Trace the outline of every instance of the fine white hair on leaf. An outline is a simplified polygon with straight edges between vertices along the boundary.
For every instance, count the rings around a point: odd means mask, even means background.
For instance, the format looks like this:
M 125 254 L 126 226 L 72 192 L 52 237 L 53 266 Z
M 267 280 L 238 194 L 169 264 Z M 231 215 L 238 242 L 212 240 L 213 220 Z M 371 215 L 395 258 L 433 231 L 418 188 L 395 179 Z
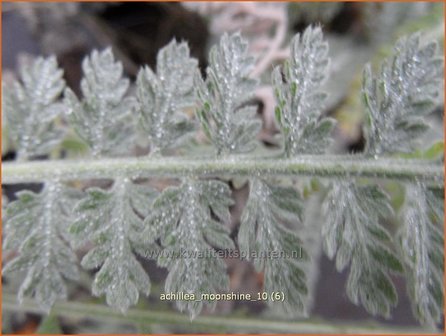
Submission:
M 29 191 L 22 191 L 17 194 L 17 199 L 9 203 L 3 220 L 6 234 L 3 246 L 3 250 L 16 250 L 19 254 L 7 263 L 3 269 L 4 274 L 12 272 L 26 272 L 25 277 L 20 286 L 18 296 L 20 302 L 26 297 L 33 297 L 42 308 L 48 312 L 56 300 L 67 298 L 68 290 L 64 279 L 78 280 L 78 273 L 77 258 L 67 242 L 67 228 L 73 217 L 72 209 L 68 206 L 81 197 L 80 193 L 66 187 L 58 181 L 46 181 L 43 189 L 39 194 Z
M 444 296 L 444 284 L 443 280 L 444 268 L 444 234 L 443 230 L 444 208 L 444 193 L 431 190 L 421 183 L 406 185 L 405 202 L 400 217 L 402 224 L 397 234 L 400 253 L 403 258 L 409 296 L 412 301 L 413 312 L 422 323 L 434 327 L 441 322 Z
M 179 141 L 195 129 L 195 125 L 184 112 L 185 108 L 193 106 L 195 98 L 194 91 L 194 75 L 197 70 L 197 60 L 191 57 L 188 45 L 184 42 L 179 43 L 173 40 L 159 51 L 157 56 L 156 75 L 147 65 L 138 72 L 137 85 L 138 114 L 140 118 L 142 127 L 147 134 L 152 146 L 152 152 L 179 145 Z
M 257 81 L 248 76 L 254 66 L 254 58 L 248 55 L 248 44 L 238 32 L 232 35 L 224 34 L 218 45 L 211 47 L 209 65 L 207 69 L 207 79 L 203 80 L 200 73 L 196 72 L 195 81 L 197 91 L 198 107 L 196 113 L 205 133 L 216 148 L 218 154 L 240 153 L 253 151 L 256 143 L 256 137 L 261 128 L 261 120 L 256 118 L 257 107 L 249 104 L 254 95 Z
M 12 79 L 11 83 L 2 82 L 2 110 L 8 126 L 8 134 L 17 146 L 17 153 L 18 159 L 23 160 L 39 155 L 46 155 L 57 145 L 62 141 L 66 131 L 54 123 L 55 119 L 63 113 L 65 107 L 59 100 L 61 94 L 64 89 L 63 71 L 58 68 L 55 56 L 44 58 L 40 57 L 20 66 L 20 81 Z
M 295 232 L 297 223 L 301 223 L 303 209 L 300 195 L 298 191 L 291 187 L 285 187 L 268 183 L 264 179 L 254 178 L 250 180 L 250 194 L 241 218 L 241 224 L 238 236 L 238 243 L 241 251 L 246 255 L 248 260 L 252 260 L 257 271 L 265 273 L 264 291 L 270 293 L 284 292 L 284 302 L 267 301 L 272 305 L 279 306 L 279 309 L 292 316 L 307 316 L 306 298 L 307 292 L 306 275 L 303 269 L 308 259 L 307 254 L 300 239 Z M 274 257 L 273 253 L 277 253 L 278 257 Z M 254 258 L 250 257 L 254 254 Z
M 380 219 L 387 218 L 394 213 L 388 197 L 381 188 L 375 185 L 358 185 L 351 181 L 335 181 L 327 195 L 323 205 L 323 210 L 326 220 L 322 227 L 323 247 L 328 257 L 332 259 L 336 256 L 336 268 L 340 271 L 344 270 L 350 263 L 350 272 L 348 277 L 346 290 L 349 298 L 356 305 L 361 304 L 370 314 L 379 315 L 389 318 L 391 308 L 397 305 L 397 293 L 390 277 L 391 273 L 401 273 L 403 268 L 396 254 L 391 247 L 392 238 L 389 232 L 380 223 Z
M 233 204 L 229 187 L 225 183 L 215 180 L 204 180 L 186 179 L 180 186 L 166 188 L 155 201 L 151 212 L 145 221 L 146 228 L 141 236 L 143 241 L 149 243 L 159 238 L 163 249 L 157 260 L 159 266 L 167 268 L 169 272 L 165 285 L 166 293 L 183 293 L 194 296 L 196 300 L 192 301 L 177 299 L 176 305 L 180 311 L 187 311 L 192 319 L 200 313 L 205 304 L 211 307 L 215 306 L 216 301 L 201 301 L 201 294 L 212 294 L 229 289 L 229 281 L 224 261 L 214 253 L 214 248 L 223 249 L 234 249 L 234 244 L 229 235 L 229 231 L 224 224 L 230 219 L 229 206 Z
M 320 90 L 328 73 L 329 62 L 328 53 L 328 43 L 324 40 L 321 28 L 309 26 L 302 35 L 298 34 L 291 40 L 291 55 L 282 67 L 278 66 L 273 70 L 272 79 L 278 104 L 275 111 L 277 123 L 283 134 L 285 155 L 289 157 L 299 154 L 323 154 L 331 141 L 331 133 L 335 124 L 334 119 L 321 116 L 327 94 Z
M 369 120 L 366 128 L 367 138 L 366 155 L 377 156 L 388 153 L 401 152 L 409 152 L 414 149 L 419 136 L 425 132 L 428 128 L 424 118 L 435 109 L 438 103 L 437 99 L 444 86 L 444 58 L 440 53 L 437 41 L 424 42 L 420 33 L 416 33 L 398 40 L 394 49 L 394 54 L 383 62 L 379 75 L 374 76 L 370 65 L 366 65 L 363 74 L 362 94 Z
M 132 115 L 136 102 L 134 97 L 126 96 L 129 86 L 129 80 L 123 77 L 123 66 L 119 61 L 115 61 L 110 47 L 100 52 L 95 50 L 82 62 L 83 78 L 81 82 L 82 100 L 80 101 L 72 90 L 67 88 L 64 94 L 64 102 L 66 106 L 67 115 L 75 131 L 90 147 L 93 156 L 115 155 L 125 153 L 134 139 L 135 124 Z
M 144 228 L 142 217 L 147 214 L 147 209 L 157 193 L 153 188 L 142 185 L 136 185 L 127 178 L 120 178 L 115 181 L 112 188 L 108 191 L 97 188 L 91 188 L 86 191 L 86 196 L 75 207 L 76 219 L 70 226 L 69 231 L 74 246 L 90 241 L 95 245 L 83 258 L 81 263 L 84 268 L 89 270 L 99 268 L 92 286 L 92 293 L 97 296 L 105 294 L 107 303 L 111 306 L 123 312 L 127 311 L 129 307 L 137 303 L 140 292 L 146 295 L 150 292 L 151 283 L 147 274 L 133 252 L 137 253 L 144 257 L 148 255 L 148 250 L 156 247 L 152 245 L 144 245 L 140 243 L 139 236 Z

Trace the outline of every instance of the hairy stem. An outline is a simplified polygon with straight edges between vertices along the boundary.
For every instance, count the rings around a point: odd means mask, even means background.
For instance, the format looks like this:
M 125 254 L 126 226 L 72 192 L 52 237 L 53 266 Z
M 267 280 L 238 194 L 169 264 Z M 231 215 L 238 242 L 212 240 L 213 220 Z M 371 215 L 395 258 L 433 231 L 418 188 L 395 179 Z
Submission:
M 121 158 L 79 161 L 65 160 L 41 161 L 6 163 L 2 164 L 2 183 L 7 184 L 25 182 L 36 182 L 51 178 L 58 178 L 62 180 L 74 180 L 88 178 L 115 178 L 121 176 L 129 176 L 133 178 L 159 176 L 169 177 L 200 176 L 204 177 L 219 176 L 248 176 L 277 175 L 284 176 L 297 175 L 301 176 L 326 177 L 369 177 L 405 180 L 419 180 L 443 185 L 444 175 L 443 165 L 427 161 L 399 159 L 367 159 L 362 157 L 346 156 L 319 156 L 303 155 L 298 158 L 290 159 L 250 157 L 226 157 L 222 159 L 166 158 L 159 157 L 143 158 Z
M 418 327 L 397 327 L 385 326 L 373 323 L 362 324 L 343 324 L 335 322 L 310 320 L 305 320 L 297 322 L 275 321 L 264 319 L 242 318 L 226 316 L 199 316 L 192 323 L 187 315 L 161 311 L 156 311 L 131 309 L 124 315 L 108 307 L 98 304 L 91 304 L 75 302 L 58 302 L 53 306 L 52 313 L 58 316 L 65 316 L 126 323 L 138 325 L 146 325 L 157 324 L 182 327 L 187 331 L 213 330 L 214 332 L 237 331 L 293 333 L 323 333 L 384 334 L 393 333 L 420 334 L 428 331 Z M 2 298 L 2 306 L 4 310 L 40 314 L 45 313 L 34 300 L 25 299 L 22 305 L 18 304 L 15 297 L 9 294 L 4 294 Z
M 418 181 L 442 185 L 444 180 L 444 169 L 442 165 L 433 163 L 429 161 L 398 159 L 370 159 L 362 157 L 348 156 L 318 156 L 304 155 L 294 159 L 250 157 L 235 157 L 212 159 L 146 157 L 140 158 L 121 158 L 90 160 L 61 160 L 2 163 L 2 183 L 7 184 L 27 182 L 36 182 L 51 178 L 57 178 L 61 180 L 72 180 L 96 178 L 113 178 L 124 176 L 135 178 L 159 176 L 170 177 L 199 176 L 203 177 L 224 176 L 307 176 L 325 178 L 337 177 L 342 178 L 364 177 Z

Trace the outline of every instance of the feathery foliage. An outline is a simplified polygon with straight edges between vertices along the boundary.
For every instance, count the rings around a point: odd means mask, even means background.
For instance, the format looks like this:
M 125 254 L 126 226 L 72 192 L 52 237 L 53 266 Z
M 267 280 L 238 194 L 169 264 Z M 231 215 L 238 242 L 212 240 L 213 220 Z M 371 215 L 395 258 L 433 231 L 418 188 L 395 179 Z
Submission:
M 401 253 L 403 257 L 405 271 L 408 284 L 408 293 L 412 300 L 414 313 L 421 322 L 433 326 L 441 322 L 444 296 L 444 284 L 443 280 L 444 268 L 444 234 L 443 229 L 444 207 L 444 196 L 431 191 L 425 185 L 419 184 L 410 184 L 406 186 L 406 198 L 401 217 L 402 225 L 398 233 L 398 240 Z
M 185 293 L 193 295 L 200 301 L 177 301 L 177 306 L 181 311 L 187 310 L 193 319 L 203 308 L 204 301 L 200 300 L 202 293 L 215 294 L 219 290 L 228 290 L 229 281 L 226 271 L 226 266 L 223 260 L 215 255 L 213 248 L 224 249 L 230 249 L 235 246 L 229 236 L 229 231 L 223 224 L 229 220 L 230 216 L 228 208 L 233 202 L 230 196 L 230 189 L 225 183 L 214 180 L 186 180 L 178 187 L 170 187 L 164 190 L 153 204 L 152 212 L 145 221 L 147 227 L 143 235 L 146 242 L 150 243 L 155 239 L 159 238 L 164 249 L 158 260 L 158 265 L 168 268 L 169 274 L 166 280 L 165 289 L 167 293 Z M 212 307 L 216 302 L 205 302 Z
M 373 77 L 370 64 L 365 67 L 363 78 L 363 96 L 369 119 L 366 154 L 377 157 L 384 154 L 398 152 L 408 152 L 414 149 L 418 139 L 428 128 L 423 118 L 433 111 L 438 103 L 438 98 L 443 87 L 444 59 L 440 54 L 438 44 L 434 41 L 424 42 L 420 34 L 416 33 L 408 37 L 402 38 L 396 44 L 393 55 L 383 63 L 379 77 Z M 443 256 L 443 233 L 439 224 L 443 218 L 443 202 L 437 200 L 433 193 L 425 186 L 418 184 L 407 184 L 406 189 L 406 202 L 399 215 L 402 225 L 398 233 L 398 245 L 403 256 L 405 273 L 408 283 L 408 290 L 412 303 L 415 316 L 424 324 L 434 325 L 441 320 L 441 309 L 443 302 L 444 289 L 442 280 L 444 271 Z
M 144 229 L 142 216 L 147 215 L 146 209 L 150 206 L 151 200 L 156 196 L 156 191 L 152 188 L 134 184 L 127 178 L 115 180 L 112 190 L 108 191 L 97 188 L 91 188 L 87 191 L 87 195 L 76 207 L 77 219 L 70 227 L 70 232 L 77 244 L 90 240 L 96 245 L 84 256 L 81 263 L 85 269 L 101 268 L 96 274 L 92 289 L 92 293 L 97 296 L 104 294 L 109 305 L 124 312 L 132 305 L 137 303 L 140 291 L 148 296 L 150 289 L 150 279 L 136 258 L 133 251 L 146 255 L 138 240 L 138 236 Z
M 26 159 L 39 155 L 45 155 L 62 140 L 64 133 L 63 129 L 55 125 L 54 120 L 64 111 L 64 105 L 58 100 L 65 86 L 63 78 L 63 71 L 58 68 L 56 58 L 53 56 L 45 59 L 40 57 L 28 64 L 22 64 L 20 71 L 20 81 L 15 80 L 7 84 L 3 81 L 2 100 L 2 110 L 6 118 L 9 134 L 15 143 L 19 159 Z
M 389 233 L 378 221 L 382 218 L 387 218 L 393 214 L 393 210 L 390 204 L 388 196 L 377 185 L 358 185 L 350 181 L 335 181 L 323 205 L 323 210 L 326 215 L 326 221 L 323 225 L 322 234 L 324 238 L 323 245 L 326 254 L 332 259 L 336 255 L 336 268 L 341 272 L 349 263 L 351 264 L 349 276 L 347 282 L 347 294 L 350 300 L 357 305 L 361 303 L 367 311 L 374 315 L 378 314 L 389 317 L 391 308 L 397 304 L 397 294 L 390 277 L 391 272 L 402 272 L 402 266 L 394 252 L 389 247 L 392 239 Z
M 137 82 L 137 97 L 139 105 L 138 110 L 141 117 L 142 126 L 148 135 L 153 147 L 152 151 L 160 150 L 176 145 L 181 138 L 195 129 L 193 122 L 189 120 L 183 109 L 194 105 L 194 75 L 197 70 L 197 61 L 189 56 L 189 49 L 186 43 L 178 43 L 173 41 L 158 52 L 156 71 L 156 76 L 148 66 L 141 69 L 138 75 Z
M 363 77 L 363 96 L 369 119 L 366 155 L 378 155 L 396 152 L 407 152 L 413 149 L 419 136 L 429 128 L 422 118 L 431 113 L 437 104 L 437 98 L 442 90 L 444 67 L 444 58 L 440 56 L 437 42 L 433 41 L 427 43 L 423 41 L 420 34 L 414 34 L 409 37 L 400 39 L 395 46 L 394 55 L 385 61 L 382 66 L 379 77 L 372 76 L 371 65 L 366 66 Z
M 249 100 L 253 97 L 256 81 L 248 76 L 254 65 L 254 59 L 248 55 L 248 43 L 238 34 L 228 35 L 224 33 L 219 44 L 211 49 L 206 81 L 204 81 L 197 70 L 194 83 L 197 87 L 198 101 L 197 115 L 205 133 L 217 149 L 218 154 L 249 152 L 254 149 L 256 136 L 261 127 L 261 121 L 256 119 L 257 106 L 249 105 Z
M 59 181 L 47 181 L 43 190 L 38 194 L 28 191 L 22 191 L 17 194 L 18 199 L 9 203 L 4 220 L 6 235 L 3 245 L 4 250 L 18 250 L 18 256 L 4 266 L 3 272 L 26 272 L 26 275 L 20 287 L 18 297 L 20 301 L 26 296 L 34 296 L 41 307 L 48 311 L 57 299 L 65 299 L 67 295 L 67 289 L 64 278 L 72 280 L 78 280 L 78 271 L 75 254 L 70 248 L 65 240 L 67 227 L 72 217 L 70 206 L 77 196 L 76 192 L 64 187 Z
M 307 314 L 304 304 L 307 291 L 306 278 L 300 263 L 308 259 L 306 252 L 302 248 L 302 243 L 294 231 L 296 230 L 296 223 L 301 223 L 303 210 L 299 193 L 293 187 L 284 187 L 270 184 L 263 180 L 256 178 L 250 180 L 250 191 L 249 198 L 241 218 L 241 224 L 238 239 L 239 246 L 248 259 L 252 259 L 257 271 L 263 271 L 265 275 L 264 291 L 268 293 L 284 292 L 284 300 L 282 309 L 290 315 Z M 291 226 L 287 228 L 284 224 Z
M 89 240 L 93 245 L 80 262 L 87 270 L 98 269 L 92 287 L 93 295 L 105 295 L 108 304 L 123 312 L 138 301 L 140 293 L 149 295 L 150 278 L 136 257 L 156 258 L 159 266 L 168 268 L 165 291 L 193 295 L 198 300 L 176 301 L 177 307 L 195 317 L 206 304 L 211 307 L 216 303 L 200 300 L 202 294 L 213 294 L 228 289 L 229 281 L 224 260 L 215 253 L 217 249 L 233 249 L 234 244 L 225 225 L 230 219 L 231 191 L 228 185 L 215 179 L 208 179 L 214 169 L 207 158 L 188 160 L 155 158 L 138 159 L 133 167 L 161 166 L 167 165 L 175 177 L 183 176 L 179 186 L 165 188 L 161 193 L 136 181 L 139 177 L 147 178 L 148 170 L 129 170 L 126 159 L 89 160 L 64 176 L 64 169 L 54 169 L 55 180 L 47 180 L 41 193 L 21 192 L 18 199 L 7 204 L 4 216 L 6 238 L 3 246 L 19 255 L 5 265 L 5 271 L 26 271 L 18 297 L 33 296 L 48 310 L 56 299 L 68 296 L 63 278 L 75 279 L 77 275 L 74 250 Z M 424 324 L 434 325 L 442 320 L 443 268 L 442 197 L 438 197 L 431 187 L 438 187 L 438 173 L 432 173 L 431 185 L 416 181 L 420 167 L 430 167 L 429 172 L 439 171 L 438 163 L 421 160 L 415 169 L 402 168 L 401 186 L 406 188 L 405 204 L 396 216 L 383 187 L 370 177 L 370 171 L 379 172 L 381 177 L 399 180 L 398 169 L 406 162 L 380 156 L 411 150 L 418 135 L 426 129 L 424 119 L 433 109 L 443 85 L 443 60 L 435 43 L 425 42 L 416 34 L 398 42 L 394 55 L 385 62 L 378 76 L 372 75 L 370 65 L 364 70 L 363 95 L 369 118 L 365 155 L 335 158 L 341 164 L 333 166 L 328 156 L 312 155 L 297 160 L 279 159 L 279 164 L 317 167 L 324 177 L 353 172 L 357 175 L 331 180 L 331 189 L 321 188 L 317 200 L 328 190 L 322 207 L 326 220 L 322 225 L 323 248 L 330 258 L 335 258 L 338 271 L 350 266 L 346 294 L 356 304 L 361 304 L 371 313 L 389 317 L 398 297 L 389 275 L 402 272 L 406 277 L 415 315 Z M 261 122 L 255 118 L 256 108 L 249 103 L 257 82 L 249 76 L 254 64 L 246 43 L 239 34 L 223 36 L 219 44 L 211 49 L 207 78 L 203 81 L 185 43 L 172 42 L 159 52 L 156 73 L 146 67 L 139 72 L 135 92 L 126 96 L 130 82 L 123 78 L 122 65 L 114 60 L 111 49 L 93 53 L 83 61 L 82 101 L 68 88 L 63 100 L 58 99 L 65 85 L 54 58 L 39 59 L 22 71 L 21 81 L 5 87 L 3 104 L 10 129 L 21 159 L 46 153 L 63 135 L 52 121 L 63 111 L 67 111 L 70 124 L 90 146 L 93 156 L 123 154 L 133 140 L 136 118 L 140 118 L 154 153 L 175 146 L 193 129 L 194 122 L 186 116 L 184 108 L 193 107 L 204 131 L 217 150 L 217 156 L 253 151 Z M 308 314 L 308 257 L 303 248 L 307 242 L 302 221 L 307 221 L 298 186 L 285 188 L 266 179 L 274 174 L 269 165 L 276 155 L 258 162 L 248 157 L 249 166 L 256 169 L 250 177 L 250 195 L 242 216 L 238 239 L 240 249 L 265 276 L 264 289 L 270 296 L 273 292 L 283 293 L 284 302 L 278 305 L 283 311 L 295 315 Z M 284 156 L 296 158 L 302 154 L 324 154 L 329 143 L 334 121 L 323 116 L 325 94 L 321 90 L 328 71 L 328 46 L 319 27 L 310 27 L 292 39 L 290 59 L 272 72 L 277 100 L 276 118 L 284 140 Z M 78 180 L 90 178 L 112 177 L 114 185 L 108 190 L 90 187 L 82 200 L 76 192 L 61 185 L 59 180 Z M 19 176 L 28 170 L 33 182 L 43 177 L 42 163 L 8 165 L 8 171 Z M 396 218 L 402 219 L 396 236 L 392 236 L 383 224 Z M 247 172 L 240 155 L 230 158 L 235 171 Z M 365 158 L 373 169 L 365 173 L 354 165 Z M 100 168 L 111 163 L 113 172 L 106 176 Z M 310 236 L 313 241 L 321 240 L 314 228 Z
M 327 95 L 321 91 L 321 87 L 327 75 L 329 62 L 328 53 L 328 43 L 324 41 L 321 28 L 309 26 L 302 35 L 298 34 L 291 40 L 291 54 L 290 59 L 286 61 L 283 67 L 277 66 L 273 72 L 272 79 L 278 104 L 275 112 L 278 125 L 284 135 L 284 147 L 285 153 L 288 157 L 303 153 L 308 154 L 322 154 L 330 142 L 331 132 L 335 124 L 333 119 L 321 117 L 324 101 Z
M 66 89 L 64 99 L 71 124 L 79 135 L 90 146 L 93 157 L 109 154 L 121 154 L 127 150 L 134 137 L 134 123 L 131 117 L 132 113 L 135 108 L 135 99 L 131 97 L 124 97 L 129 87 L 129 80 L 122 78 L 123 68 L 121 62 L 115 62 L 111 49 L 109 48 L 101 52 L 95 51 L 83 61 L 82 66 L 84 77 L 81 82 L 81 90 L 84 98 L 80 101 L 71 89 Z

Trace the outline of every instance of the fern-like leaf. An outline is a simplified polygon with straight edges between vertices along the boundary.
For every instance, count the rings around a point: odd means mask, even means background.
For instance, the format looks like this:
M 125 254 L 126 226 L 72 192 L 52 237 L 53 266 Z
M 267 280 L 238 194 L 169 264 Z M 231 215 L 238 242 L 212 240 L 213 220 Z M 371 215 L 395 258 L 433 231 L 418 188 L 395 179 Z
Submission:
M 397 294 L 389 275 L 393 272 L 402 272 L 402 266 L 395 254 L 389 247 L 391 240 L 390 234 L 379 222 L 380 218 L 385 218 L 393 214 L 393 210 L 390 205 L 387 195 L 376 185 L 360 185 L 347 181 L 337 181 L 332 186 L 323 205 L 323 209 L 326 219 L 322 229 L 324 250 L 331 259 L 336 255 L 336 267 L 340 272 L 350 263 L 350 271 L 347 282 L 347 294 L 351 301 L 357 305 L 361 303 L 367 311 L 374 315 L 379 314 L 389 318 L 391 307 L 397 304 Z
M 130 97 L 124 97 L 129 87 L 129 80 L 122 78 L 123 68 L 121 62 L 115 62 L 111 49 L 107 48 L 103 52 L 94 51 L 83 61 L 82 66 L 84 77 L 81 82 L 81 90 L 84 98 L 80 102 L 72 90 L 66 88 L 64 101 L 68 109 L 67 113 L 74 128 L 81 138 L 90 146 L 93 156 L 100 156 L 106 154 L 121 154 L 127 150 L 134 138 L 134 124 L 131 115 L 136 105 L 134 98 Z
M 64 111 L 63 105 L 57 101 L 66 85 L 62 77 L 64 72 L 58 68 L 56 58 L 53 56 L 45 59 L 40 57 L 28 64 L 23 64 L 20 68 L 20 81 L 15 80 L 8 84 L 3 81 L 2 110 L 5 115 L 9 133 L 16 145 L 19 159 L 26 159 L 38 155 L 45 155 L 62 140 L 65 132 L 54 124 L 54 119 Z
M 207 70 L 207 78 L 204 82 L 200 74 L 196 72 L 195 81 L 198 91 L 199 106 L 197 110 L 197 115 L 206 134 L 217 148 L 218 153 L 235 153 L 248 152 L 254 149 L 256 136 L 261 127 L 261 122 L 255 118 L 257 108 L 248 104 L 253 95 L 257 82 L 248 77 L 254 65 L 254 59 L 248 55 L 248 43 L 238 34 L 229 35 L 224 34 L 220 41 L 219 45 L 213 47 L 210 52 L 209 66 Z
M 148 244 L 159 238 L 164 249 L 158 260 L 158 265 L 168 268 L 169 274 L 166 280 L 165 289 L 167 293 L 183 293 L 193 295 L 198 301 L 176 301 L 179 311 L 188 310 L 191 319 L 199 314 L 205 302 L 212 307 L 216 302 L 201 301 L 201 293 L 212 294 L 220 290 L 228 290 L 229 282 L 224 261 L 215 254 L 213 247 L 221 249 L 230 249 L 235 246 L 229 236 L 229 230 L 218 221 L 227 222 L 229 218 L 229 212 L 228 208 L 233 202 L 230 196 L 230 189 L 225 183 L 213 180 L 187 180 L 178 187 L 170 187 L 164 190 L 153 204 L 153 211 L 146 219 L 147 228 L 143 236 Z
M 18 199 L 8 204 L 5 216 L 5 234 L 4 249 L 17 249 L 18 255 L 4 267 L 3 272 L 27 272 L 20 288 L 18 296 L 20 302 L 26 296 L 34 297 L 41 306 L 48 312 L 55 300 L 67 298 L 67 290 L 64 279 L 78 280 L 78 270 L 76 262 L 76 256 L 63 238 L 67 224 L 71 218 L 71 212 L 66 204 L 73 204 L 73 199 L 70 191 L 57 181 L 47 181 L 42 192 L 38 194 L 28 191 L 22 191 L 17 194 Z
M 441 320 L 443 307 L 444 289 L 443 275 L 444 271 L 444 234 L 443 230 L 444 202 L 442 195 L 438 195 L 421 184 L 408 184 L 406 188 L 406 199 L 401 215 L 402 226 L 398 233 L 400 250 L 403 257 L 408 286 L 409 295 L 412 300 L 414 315 L 423 323 L 435 327 Z
M 76 208 L 78 218 L 70 227 L 70 232 L 76 245 L 90 239 L 96 246 L 83 257 L 81 264 L 86 269 L 101 268 L 96 274 L 92 289 L 93 294 L 97 296 L 105 294 L 107 303 L 111 306 L 124 312 L 132 305 L 137 303 L 140 291 L 147 296 L 150 291 L 150 279 L 134 255 L 132 251 L 140 252 L 140 246 L 138 236 L 143 230 L 143 221 L 142 216 L 146 215 L 152 199 L 156 196 L 156 191 L 151 188 L 133 184 L 128 178 L 116 180 L 112 189 L 108 191 L 96 188 L 90 188 L 87 192 L 87 196 L 79 202 Z
M 138 109 L 141 117 L 142 126 L 148 134 L 150 140 L 155 150 L 161 150 L 176 145 L 180 139 L 194 129 L 194 125 L 184 112 L 183 109 L 194 105 L 194 86 L 193 81 L 194 75 L 197 70 L 197 61 L 189 56 L 189 49 L 186 43 L 179 43 L 173 41 L 158 52 L 157 59 L 156 76 L 149 67 L 145 67 L 139 72 L 137 82 L 137 97 L 139 105 Z
M 309 26 L 302 35 L 298 34 L 294 37 L 291 43 L 291 58 L 285 62 L 283 67 L 278 66 L 274 69 L 272 77 L 276 97 L 278 104 L 276 108 L 276 118 L 279 126 L 284 136 L 284 147 L 285 153 L 288 157 L 303 153 L 310 154 L 318 154 L 323 153 L 330 142 L 331 132 L 335 124 L 332 118 L 321 118 L 322 108 L 327 95 L 320 90 L 328 72 L 329 59 L 328 54 L 328 44 L 324 41 L 321 28 Z
M 436 41 L 424 42 L 419 33 L 398 40 L 393 55 L 383 63 L 379 76 L 373 76 L 370 65 L 366 65 L 363 76 L 363 98 L 369 118 L 368 138 L 366 151 L 368 155 L 380 155 L 384 153 L 403 152 L 408 152 L 413 149 L 417 139 L 426 131 L 428 127 L 423 118 L 435 108 L 439 94 L 443 89 L 444 58 L 440 55 L 440 51 Z
M 302 243 L 294 231 L 297 223 L 301 223 L 303 210 L 299 193 L 293 187 L 283 187 L 270 184 L 263 180 L 255 178 L 250 180 L 250 193 L 248 201 L 241 218 L 241 224 L 238 236 L 238 241 L 240 249 L 248 258 L 253 260 L 256 270 L 265 272 L 264 291 L 270 293 L 283 291 L 285 300 L 282 307 L 289 314 L 295 315 L 299 313 L 306 315 L 305 298 L 307 291 L 306 279 L 301 262 L 308 259 L 306 252 L 302 249 Z M 288 229 L 284 224 L 292 227 Z M 274 253 L 279 254 L 274 257 Z

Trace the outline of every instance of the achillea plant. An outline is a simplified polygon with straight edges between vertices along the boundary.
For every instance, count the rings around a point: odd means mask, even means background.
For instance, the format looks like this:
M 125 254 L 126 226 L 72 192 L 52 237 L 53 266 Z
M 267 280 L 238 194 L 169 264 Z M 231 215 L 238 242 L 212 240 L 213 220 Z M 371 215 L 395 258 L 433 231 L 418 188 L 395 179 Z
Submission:
M 252 260 L 257 271 L 264 273 L 264 291 L 282 293 L 284 299 L 267 302 L 294 316 L 310 315 L 307 269 L 312 260 L 303 224 L 306 213 L 302 190 L 291 182 L 296 178 L 319 178 L 324 220 L 320 233 L 325 254 L 335 260 L 338 271 L 350 268 L 345 292 L 352 302 L 363 307 L 371 314 L 389 317 L 398 300 L 392 277 L 393 273 L 405 277 L 415 316 L 424 324 L 435 325 L 441 322 L 443 302 L 443 174 L 442 161 L 398 158 L 397 154 L 411 152 L 426 129 L 425 117 L 437 106 L 437 97 L 443 89 L 443 58 L 436 42 L 425 42 L 419 33 L 399 40 L 392 54 L 377 72 L 368 65 L 364 69 L 362 93 L 368 120 L 365 126 L 366 146 L 364 153 L 349 156 L 325 154 L 332 139 L 335 120 L 321 115 L 327 93 L 321 89 L 329 67 L 328 46 L 319 27 L 310 27 L 292 39 L 290 59 L 274 69 L 272 81 L 277 99 L 276 116 L 282 139 L 282 149 L 260 157 L 252 154 L 261 125 L 250 100 L 257 84 L 249 75 L 254 61 L 248 54 L 247 42 L 238 34 L 226 35 L 211 49 L 206 78 L 202 77 L 186 43 L 172 42 L 159 51 L 156 72 L 145 66 L 139 73 L 134 94 L 128 93 L 129 81 L 123 77 L 121 64 L 115 60 L 110 49 L 93 52 L 83 63 L 82 97 L 78 97 L 65 85 L 54 57 L 37 59 L 30 67 L 21 69 L 20 80 L 3 87 L 3 109 L 22 163 L 3 163 L 3 185 L 24 182 L 42 182 L 44 186 L 40 194 L 22 190 L 7 206 L 3 217 L 5 240 L 2 248 L 18 252 L 4 267 L 4 272 L 25 272 L 17 298 L 32 297 L 48 311 L 57 299 L 67 299 L 66 281 L 77 281 L 78 265 L 74 251 L 81 246 L 91 246 L 79 264 L 84 268 L 97 271 L 92 285 L 92 295 L 105 296 L 107 304 L 123 312 L 138 302 L 139 296 L 150 294 L 150 278 L 138 260 L 159 251 L 158 266 L 168 268 L 165 292 L 180 292 L 197 295 L 217 293 L 230 289 L 225 261 L 207 252 L 217 249 L 240 249 Z M 81 161 L 24 161 L 46 153 L 63 139 L 64 129 L 54 119 L 63 117 L 91 149 L 91 157 Z M 227 224 L 230 220 L 231 190 L 222 177 L 247 177 L 250 190 L 236 241 L 232 241 Z M 215 148 L 215 156 L 165 157 L 166 149 L 179 147 L 183 139 L 200 127 Z M 156 156 L 134 158 L 124 157 L 133 141 L 139 123 Z M 383 181 L 392 180 L 405 189 L 404 204 L 399 210 L 393 207 Z M 107 189 L 92 187 L 82 191 L 67 187 L 69 182 L 87 179 L 111 179 L 114 183 Z M 156 176 L 176 177 L 180 184 L 158 191 L 141 181 Z M 177 301 L 177 307 L 194 318 L 211 302 Z M 264 253 L 275 251 L 290 253 L 298 249 L 302 252 L 298 258 L 250 258 L 251 252 Z M 179 251 L 205 254 L 205 258 L 174 258 Z M 383 224 L 389 220 L 398 220 L 398 229 L 393 233 Z M 196 117 L 190 119 L 184 108 L 194 108 Z

